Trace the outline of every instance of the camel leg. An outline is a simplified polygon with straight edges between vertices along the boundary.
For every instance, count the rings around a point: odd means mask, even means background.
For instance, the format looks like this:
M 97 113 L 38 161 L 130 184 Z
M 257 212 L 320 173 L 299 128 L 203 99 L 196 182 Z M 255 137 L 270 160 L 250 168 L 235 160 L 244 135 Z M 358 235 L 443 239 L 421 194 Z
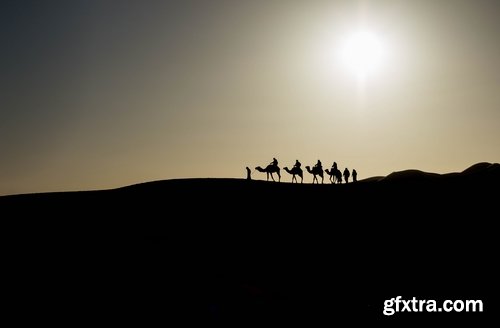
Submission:
M 279 183 L 281 179 L 281 177 L 280 172 L 278 170 L 277 174 L 279 178 Z

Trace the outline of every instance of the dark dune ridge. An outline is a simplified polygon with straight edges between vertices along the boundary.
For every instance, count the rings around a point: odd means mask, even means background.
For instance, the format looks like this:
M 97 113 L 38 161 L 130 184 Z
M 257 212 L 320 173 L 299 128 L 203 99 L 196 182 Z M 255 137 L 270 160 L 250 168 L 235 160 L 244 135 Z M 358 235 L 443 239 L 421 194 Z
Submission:
M 180 316 L 186 321 L 201 320 L 238 324 L 317 322 L 326 323 L 380 321 L 385 324 L 400 320 L 412 322 L 429 319 L 447 322 L 453 317 L 449 314 L 401 314 L 390 317 L 382 316 L 383 300 L 400 295 L 409 300 L 413 296 L 424 299 L 483 299 L 493 309 L 492 289 L 498 277 L 496 246 L 500 164 L 479 163 L 459 173 L 437 174 L 413 170 L 395 172 L 385 177 L 376 177 L 345 185 L 322 185 L 279 183 L 238 179 L 186 179 L 148 182 L 111 190 L 31 194 L 0 197 L 0 207 L 7 213 L 15 213 L 11 219 L 34 218 L 22 230 L 49 236 L 56 232 L 66 240 L 55 244 L 56 254 L 62 250 L 64 259 L 86 259 L 85 277 L 90 267 L 93 279 L 77 279 L 85 288 L 75 286 L 75 293 L 90 293 L 97 304 L 111 303 L 116 310 L 109 310 L 112 315 L 145 321 L 175 322 Z M 486 317 L 487 313 L 481 315 L 460 313 L 459 320 L 474 323 Z M 65 254 L 64 250 L 76 245 L 78 251 Z M 105 289 L 107 297 L 99 297 Z M 73 237 L 84 233 L 86 238 Z

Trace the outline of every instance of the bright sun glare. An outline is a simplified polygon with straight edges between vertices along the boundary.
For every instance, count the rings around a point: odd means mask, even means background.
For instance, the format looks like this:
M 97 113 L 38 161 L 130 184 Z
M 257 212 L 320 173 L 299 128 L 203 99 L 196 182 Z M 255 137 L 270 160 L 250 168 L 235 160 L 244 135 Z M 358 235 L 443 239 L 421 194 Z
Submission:
M 385 54 L 385 48 L 379 36 L 373 32 L 365 30 L 361 31 L 357 31 L 345 39 L 340 48 L 340 60 L 343 65 L 359 77 L 363 78 L 378 71 L 384 60 Z

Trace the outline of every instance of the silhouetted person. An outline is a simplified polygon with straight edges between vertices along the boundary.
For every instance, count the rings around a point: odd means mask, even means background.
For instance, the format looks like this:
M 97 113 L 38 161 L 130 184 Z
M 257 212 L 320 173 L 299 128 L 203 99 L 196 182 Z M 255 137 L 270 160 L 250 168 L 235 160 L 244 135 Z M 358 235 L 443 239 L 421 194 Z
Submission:
M 355 169 L 354 168 L 352 172 L 353 182 L 357 182 L 357 173 Z
M 278 166 L 278 162 L 276 158 L 273 158 L 273 161 L 269 164 L 276 167 Z
M 251 180 L 251 171 L 249 167 L 246 167 L 247 175 L 247 180 Z
M 294 167 L 299 168 L 301 168 L 301 164 L 297 159 L 294 166 Z
M 334 173 L 335 172 L 337 171 L 337 163 L 335 162 L 333 162 L 331 169 Z
M 319 159 L 314 167 L 315 168 L 317 168 L 322 171 L 322 164 L 320 160 Z
M 350 172 L 349 172 L 348 168 L 345 168 L 345 169 L 343 173 L 344 179 L 347 184 L 348 182 L 348 180 L 350 176 Z

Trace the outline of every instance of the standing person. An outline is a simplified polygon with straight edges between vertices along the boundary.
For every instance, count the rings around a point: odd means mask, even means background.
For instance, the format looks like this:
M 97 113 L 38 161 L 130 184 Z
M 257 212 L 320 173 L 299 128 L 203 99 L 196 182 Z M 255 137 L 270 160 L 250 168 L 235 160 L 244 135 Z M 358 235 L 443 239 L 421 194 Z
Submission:
M 353 182 L 357 182 L 357 173 L 355 169 L 354 168 L 352 172 Z
M 345 168 L 344 172 L 343 173 L 344 179 L 347 185 L 348 181 L 349 177 L 350 177 L 350 173 L 348 169 L 349 168 Z

